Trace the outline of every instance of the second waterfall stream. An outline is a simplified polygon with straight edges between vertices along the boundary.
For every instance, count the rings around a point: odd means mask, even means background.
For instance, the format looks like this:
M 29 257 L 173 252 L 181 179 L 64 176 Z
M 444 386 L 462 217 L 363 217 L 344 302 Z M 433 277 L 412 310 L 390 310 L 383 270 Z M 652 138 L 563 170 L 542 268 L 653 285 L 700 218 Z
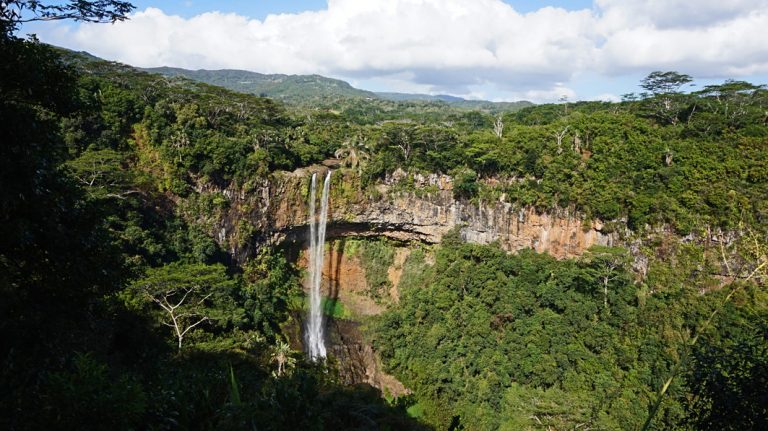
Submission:
M 309 204 L 309 216 L 310 234 L 308 264 L 310 280 L 310 298 L 309 313 L 305 335 L 307 351 L 311 360 L 320 360 L 326 358 L 326 350 L 324 338 L 324 329 L 321 288 L 325 238 L 328 209 L 328 197 L 330 185 L 331 171 L 329 170 L 325 178 L 322 190 L 320 211 L 317 215 L 316 203 L 317 174 L 312 174 Z

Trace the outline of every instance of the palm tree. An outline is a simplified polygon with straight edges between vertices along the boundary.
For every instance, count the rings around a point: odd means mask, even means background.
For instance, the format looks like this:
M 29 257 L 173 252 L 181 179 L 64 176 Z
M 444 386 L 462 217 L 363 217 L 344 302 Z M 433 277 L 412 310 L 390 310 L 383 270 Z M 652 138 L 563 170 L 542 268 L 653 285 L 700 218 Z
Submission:
M 365 161 L 369 160 L 368 147 L 363 137 L 359 134 L 354 137 L 345 141 L 339 149 L 335 151 L 334 156 L 337 158 L 342 159 L 342 165 L 348 167 L 360 169 Z
M 277 372 L 278 377 L 283 375 L 286 371 L 286 367 L 292 367 L 296 362 L 295 358 L 291 357 L 291 349 L 289 344 L 284 342 L 280 340 L 277 340 L 275 345 L 271 356 L 273 361 L 277 363 L 278 367 Z

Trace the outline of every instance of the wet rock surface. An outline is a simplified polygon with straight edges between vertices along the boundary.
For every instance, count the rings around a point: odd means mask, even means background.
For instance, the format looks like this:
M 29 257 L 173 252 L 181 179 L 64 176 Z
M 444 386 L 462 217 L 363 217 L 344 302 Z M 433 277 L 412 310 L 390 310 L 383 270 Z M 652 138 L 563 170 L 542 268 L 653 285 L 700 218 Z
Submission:
M 389 275 L 393 286 L 389 293 L 390 297 L 378 302 L 369 297 L 365 271 L 359 259 L 355 256 L 344 253 L 344 238 L 336 241 L 330 241 L 325 251 L 321 290 L 323 297 L 330 302 L 339 302 L 347 315 L 343 318 L 325 316 L 325 344 L 329 355 L 336 364 L 341 381 L 346 384 L 369 384 L 389 396 L 398 396 L 410 393 L 408 389 L 393 376 L 385 372 L 379 357 L 369 341 L 365 338 L 362 328 L 362 322 L 385 311 L 387 304 L 394 304 L 397 300 L 397 287 L 402 271 L 402 265 L 409 252 L 408 247 L 396 247 L 396 260 L 390 268 Z M 286 330 L 293 342 L 292 347 L 297 350 L 304 350 L 303 323 L 304 316 L 298 313 L 294 317 L 294 325 Z M 297 255 L 296 262 L 298 266 L 307 268 L 307 249 L 296 250 Z M 306 284 L 305 291 L 310 287 Z
M 385 372 L 381 362 L 370 342 L 366 340 L 361 329 L 361 323 L 353 320 L 329 318 L 325 320 L 326 347 L 331 361 L 335 363 L 342 383 L 350 385 L 361 384 L 366 384 L 376 388 L 385 395 L 397 397 L 411 393 L 404 385 L 393 376 Z M 303 316 L 296 314 L 291 325 L 284 329 L 291 339 L 291 347 L 295 350 L 304 350 L 303 331 Z

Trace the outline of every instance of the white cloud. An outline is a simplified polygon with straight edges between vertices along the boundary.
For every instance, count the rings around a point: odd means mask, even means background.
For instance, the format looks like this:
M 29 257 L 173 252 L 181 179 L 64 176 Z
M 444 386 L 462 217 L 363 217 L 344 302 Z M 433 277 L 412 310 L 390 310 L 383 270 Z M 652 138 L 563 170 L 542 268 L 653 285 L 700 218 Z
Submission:
M 620 97 L 614 94 L 610 93 L 603 93 L 594 97 L 594 100 L 598 101 L 611 102 L 617 102 L 622 101 Z
M 649 24 L 622 29 L 610 34 L 600 51 L 599 65 L 602 70 L 617 73 L 628 71 L 648 71 L 652 69 L 676 69 L 701 77 L 715 77 L 756 74 L 768 71 L 768 46 L 763 42 L 768 33 L 768 9 L 762 9 L 705 27 L 675 27 L 659 29 Z
M 739 77 L 768 72 L 768 0 L 698 0 L 692 5 L 690 0 L 595 0 L 594 8 L 575 11 L 547 7 L 522 15 L 500 0 L 329 0 L 327 10 L 268 16 L 262 21 L 233 14 L 210 12 L 186 19 L 152 8 L 134 13 L 129 21 L 108 25 L 80 24 L 69 28 L 58 22 L 39 27 L 41 40 L 144 67 L 167 65 L 190 68 L 239 68 L 268 73 L 322 74 L 354 80 L 396 83 L 396 89 L 418 88 L 423 91 L 468 95 L 487 94 L 486 88 L 495 88 L 499 97 L 524 97 L 535 100 L 555 100 L 564 94 L 572 98 L 596 96 L 576 93 L 570 83 L 577 75 L 590 71 L 606 74 L 645 73 L 659 69 L 676 70 L 702 77 Z
M 622 28 L 642 26 L 653 26 L 660 29 L 671 28 L 681 28 L 704 27 L 723 22 L 727 22 L 756 10 L 764 10 L 768 5 L 768 0 L 599 0 L 595 0 L 595 4 L 600 13 L 601 19 L 601 29 L 609 31 L 614 31 Z
M 570 101 L 576 100 L 576 92 L 560 83 L 558 83 L 550 88 L 530 90 L 520 93 L 516 93 L 519 99 L 533 101 L 557 101 L 563 99 Z

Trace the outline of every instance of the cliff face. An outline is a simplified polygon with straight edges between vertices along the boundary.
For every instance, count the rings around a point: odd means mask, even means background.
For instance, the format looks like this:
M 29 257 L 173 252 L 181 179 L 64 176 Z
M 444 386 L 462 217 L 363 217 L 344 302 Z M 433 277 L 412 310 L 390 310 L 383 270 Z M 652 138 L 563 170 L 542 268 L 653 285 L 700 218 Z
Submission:
M 592 245 L 611 245 L 616 241 L 615 236 L 602 231 L 602 223 L 598 220 L 585 221 L 580 215 L 566 212 L 555 214 L 541 214 L 530 208 L 519 209 L 501 199 L 489 204 L 473 204 L 465 200 L 454 199 L 449 176 L 418 177 L 410 191 L 399 191 L 397 177 L 366 191 L 361 190 L 357 175 L 339 170 L 333 173 L 329 206 L 328 238 L 381 235 L 400 240 L 437 243 L 446 232 L 458 227 L 461 235 L 468 242 L 487 244 L 496 241 L 508 252 L 530 247 L 539 252 L 547 252 L 558 258 L 566 258 L 580 255 Z M 304 242 L 308 216 L 307 196 L 311 174 L 324 172 L 325 168 L 316 167 L 281 174 L 247 189 L 229 189 L 221 191 L 229 199 L 230 205 L 216 221 L 217 238 L 237 260 L 242 260 L 263 245 L 288 241 Z
M 345 248 L 345 239 L 331 241 L 325 249 L 321 288 L 321 295 L 332 303 L 341 305 L 342 315 L 326 316 L 325 332 L 326 336 L 326 345 L 331 356 L 336 359 L 340 379 L 347 384 L 368 384 L 392 396 L 401 396 L 411 392 L 393 376 L 384 371 L 381 360 L 371 344 L 365 337 L 360 327 L 367 318 L 382 313 L 388 305 L 398 302 L 398 289 L 404 263 L 410 251 L 408 247 L 396 247 L 394 261 L 388 272 L 388 277 L 393 286 L 387 296 L 378 302 L 368 296 L 369 287 L 366 278 L 366 271 L 358 256 L 349 253 Z M 293 349 L 304 350 L 302 330 L 304 324 L 292 328 Z M 307 268 L 308 251 L 305 249 L 300 251 L 297 263 L 300 267 Z M 300 323 L 302 316 L 296 316 L 295 321 Z M 305 285 L 304 289 L 308 292 L 309 286 Z
M 445 234 L 456 228 L 467 242 L 484 244 L 498 242 L 503 249 L 511 252 L 526 248 L 548 253 L 558 258 L 577 257 L 594 245 L 622 245 L 628 247 L 634 259 L 633 267 L 638 275 L 644 276 L 649 266 L 649 254 L 641 249 L 644 244 L 640 238 L 632 240 L 606 231 L 601 220 L 587 220 L 579 214 L 563 210 L 551 213 L 540 213 L 531 208 L 518 208 L 507 202 L 502 194 L 495 201 L 476 204 L 453 197 L 451 178 L 445 176 L 405 177 L 403 173 L 398 173 L 372 188 L 362 188 L 357 174 L 338 169 L 333 173 L 330 191 L 326 249 L 322 288 L 323 296 L 334 302 L 338 301 L 348 313 L 327 319 L 327 345 L 333 357 L 338 358 L 340 377 L 348 383 L 367 383 L 391 394 L 405 394 L 409 391 L 392 376 L 383 371 L 380 359 L 359 328 L 360 323 L 398 302 L 400 278 L 411 244 L 398 244 L 387 274 L 392 286 L 385 301 L 375 301 L 369 297 L 365 271 L 359 258 L 344 252 L 344 238 L 350 236 L 383 236 L 403 241 L 438 243 Z M 309 187 L 312 174 L 316 172 L 321 179 L 328 168 L 318 166 L 287 173 L 280 173 L 260 183 L 222 189 L 200 184 L 201 195 L 215 196 L 220 203 L 212 213 L 203 215 L 193 209 L 185 214 L 214 233 L 217 241 L 239 262 L 243 262 L 263 247 L 282 243 L 295 253 L 296 264 L 306 267 L 306 253 Z M 674 243 L 701 240 L 693 237 L 680 238 L 661 230 L 654 233 L 653 253 L 657 259 L 665 259 L 666 238 Z M 708 233 L 703 243 L 730 244 L 732 237 Z M 297 315 L 293 336 L 294 348 L 301 349 L 301 318 Z

